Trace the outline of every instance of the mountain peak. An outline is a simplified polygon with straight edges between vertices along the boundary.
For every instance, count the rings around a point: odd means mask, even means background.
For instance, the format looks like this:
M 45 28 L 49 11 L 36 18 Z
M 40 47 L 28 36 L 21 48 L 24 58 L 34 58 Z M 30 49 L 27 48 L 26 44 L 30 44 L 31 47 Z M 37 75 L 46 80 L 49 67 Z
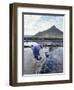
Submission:
M 56 28 L 56 26 L 54 25 L 50 28 Z
M 52 37 L 50 38 L 55 37 L 56 39 L 56 37 L 60 38 L 58 37 L 63 37 L 63 32 L 60 30 L 54 25 L 53 26 L 44 31 L 40 32 L 39 32 L 34 36 L 46 37 Z

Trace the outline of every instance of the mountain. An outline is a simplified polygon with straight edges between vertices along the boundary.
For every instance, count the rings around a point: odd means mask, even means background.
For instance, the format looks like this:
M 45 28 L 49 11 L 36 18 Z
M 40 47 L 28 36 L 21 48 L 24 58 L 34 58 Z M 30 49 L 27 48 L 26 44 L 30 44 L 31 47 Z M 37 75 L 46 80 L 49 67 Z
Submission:
M 54 24 L 52 27 L 44 31 L 40 32 L 39 32 L 34 36 L 37 37 L 44 38 L 42 37 L 47 38 L 61 38 L 62 40 L 63 36 L 63 32 L 57 28 L 56 27 Z

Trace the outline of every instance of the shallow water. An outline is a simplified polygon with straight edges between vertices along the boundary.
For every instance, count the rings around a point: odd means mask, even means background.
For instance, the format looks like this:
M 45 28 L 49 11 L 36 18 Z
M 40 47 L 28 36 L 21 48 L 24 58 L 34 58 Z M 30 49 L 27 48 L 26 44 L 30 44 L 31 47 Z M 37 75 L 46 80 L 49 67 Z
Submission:
M 48 65 L 46 64 L 47 62 L 50 67 L 50 63 L 52 61 L 53 61 L 53 65 L 52 63 L 51 67 L 55 69 L 52 69 L 49 67 L 48 68 L 52 70 L 49 71 L 52 71 L 47 73 L 59 73 L 63 71 L 63 47 L 54 48 L 53 46 L 52 51 L 49 51 L 49 47 L 45 48 L 44 46 L 40 51 L 40 56 L 43 58 L 39 61 L 37 61 L 34 57 L 33 52 L 31 48 L 24 48 L 24 74 L 36 74 L 37 72 L 37 74 L 41 73 L 43 65 L 44 64 Z M 45 52 L 48 52 L 49 55 L 48 62 L 46 61 L 47 59 L 45 55 Z M 43 71 L 45 74 L 44 70 L 47 70 L 45 66 L 44 68 Z

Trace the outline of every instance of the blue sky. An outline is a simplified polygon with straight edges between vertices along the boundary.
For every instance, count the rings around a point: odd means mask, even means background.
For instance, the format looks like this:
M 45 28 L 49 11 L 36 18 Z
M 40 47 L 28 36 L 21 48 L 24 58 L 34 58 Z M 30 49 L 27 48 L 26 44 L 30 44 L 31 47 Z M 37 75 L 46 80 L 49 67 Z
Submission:
M 57 16 L 53 15 L 24 15 L 24 35 L 35 35 L 37 33 L 41 31 L 44 31 L 49 28 L 53 26 L 54 25 L 59 29 L 62 31 L 64 31 L 64 16 L 59 16 L 55 15 Z

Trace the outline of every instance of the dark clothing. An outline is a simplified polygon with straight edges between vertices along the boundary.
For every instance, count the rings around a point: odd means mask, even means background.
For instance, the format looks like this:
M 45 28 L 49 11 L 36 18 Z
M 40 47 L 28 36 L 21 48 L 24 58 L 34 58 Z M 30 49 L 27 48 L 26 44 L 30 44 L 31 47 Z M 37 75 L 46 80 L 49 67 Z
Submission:
M 43 63 L 40 73 L 61 73 L 63 69 L 61 68 L 61 70 L 59 70 L 59 67 L 62 67 L 61 65 L 63 64 L 59 64 L 56 58 L 54 58 L 50 56 L 49 57 L 45 59 L 47 60 Z
M 40 54 L 39 52 L 40 50 L 40 46 L 38 44 L 37 46 L 33 46 L 32 48 L 34 57 L 35 58 L 38 60 L 40 60 L 40 56 L 39 58 Z

